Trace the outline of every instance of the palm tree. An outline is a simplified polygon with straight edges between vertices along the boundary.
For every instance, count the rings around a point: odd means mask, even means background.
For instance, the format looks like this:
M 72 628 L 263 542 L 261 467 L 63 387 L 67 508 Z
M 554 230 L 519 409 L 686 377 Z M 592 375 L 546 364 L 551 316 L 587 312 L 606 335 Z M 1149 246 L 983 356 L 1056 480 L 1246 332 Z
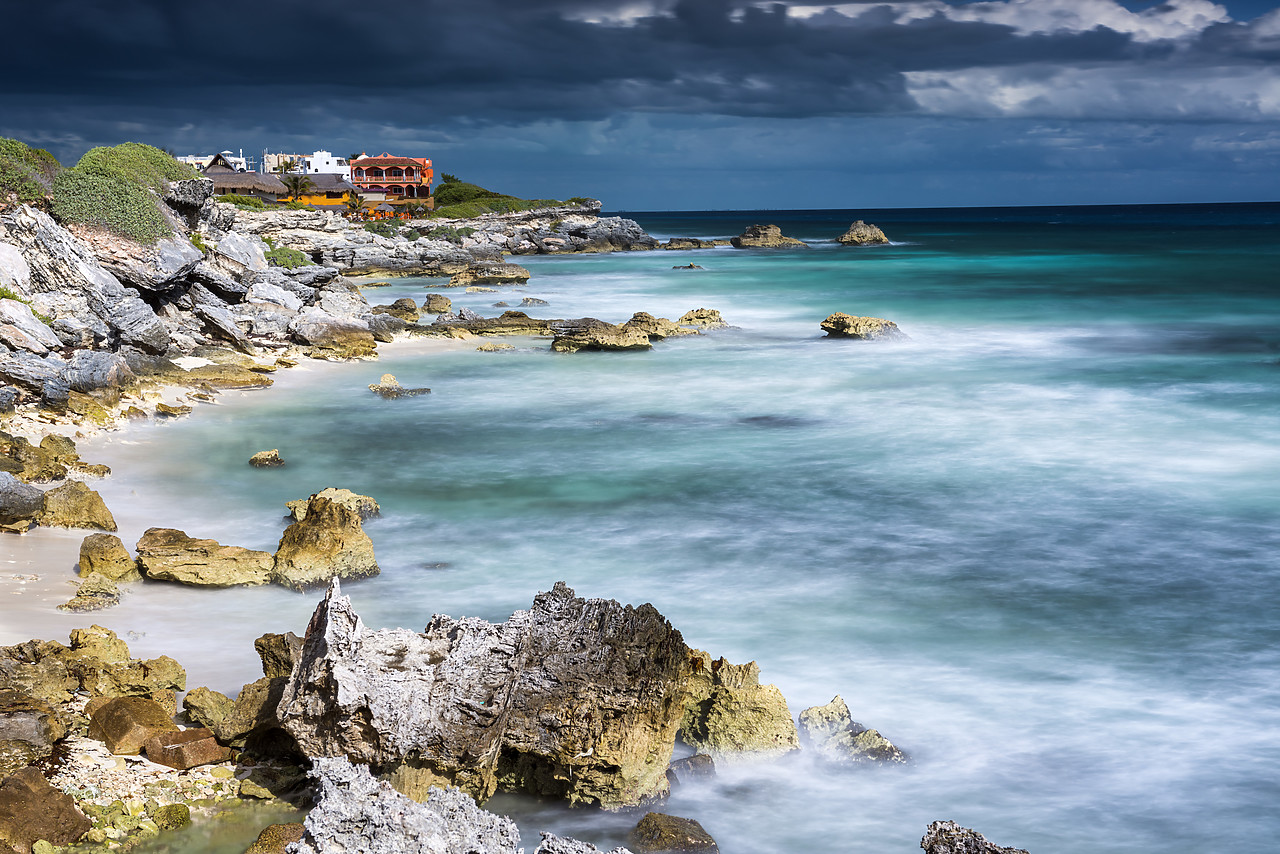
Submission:
M 273 171 L 283 174 L 291 173 L 299 167 L 299 161 L 295 158 L 289 158 L 280 162 L 278 166 Z
M 286 174 L 280 179 L 289 191 L 292 199 L 297 200 L 299 196 L 315 188 L 314 182 L 305 174 Z
M 359 215 L 364 208 L 365 197 L 359 193 L 353 191 L 346 200 L 345 204 L 351 216 Z

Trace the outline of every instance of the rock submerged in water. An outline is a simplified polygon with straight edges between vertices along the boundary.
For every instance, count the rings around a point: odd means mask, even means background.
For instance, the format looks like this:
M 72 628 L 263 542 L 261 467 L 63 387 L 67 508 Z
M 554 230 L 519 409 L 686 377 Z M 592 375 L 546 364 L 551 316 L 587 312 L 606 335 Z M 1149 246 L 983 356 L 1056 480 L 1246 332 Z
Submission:
M 557 333 L 552 342 L 551 350 L 557 352 L 572 353 L 582 351 L 628 351 L 652 349 L 651 339 L 647 333 L 636 328 L 612 324 L 592 318 L 585 318 L 579 321 L 575 321 L 572 327 Z
M 780 228 L 772 224 L 765 225 L 757 224 L 746 228 L 742 235 L 731 238 L 730 243 L 734 248 L 780 248 L 797 247 L 808 248 L 806 244 L 800 240 L 782 235 Z
M 908 336 L 900 330 L 895 322 L 880 318 L 856 316 L 838 312 L 830 315 L 821 323 L 821 327 L 831 338 L 854 338 L 864 340 L 905 340 Z
M 119 589 L 113 580 L 97 573 L 92 573 L 81 582 L 74 597 L 67 602 L 57 606 L 58 610 L 72 612 L 84 612 L 105 609 L 119 604 L 120 598 Z
M 928 854 L 1030 854 L 1026 850 L 996 845 L 990 842 L 981 834 L 971 829 L 962 827 L 953 821 L 936 821 L 930 824 L 919 846 Z
M 407 388 L 401 385 L 395 376 L 391 374 L 383 374 L 378 383 L 368 385 L 369 390 L 386 399 L 392 399 L 416 396 L 430 393 L 432 389 L 423 387 L 417 388 Z
M 280 457 L 278 448 L 254 453 L 248 461 L 251 466 L 260 468 L 281 467 L 285 465 L 285 461 Z
M 372 543 L 362 527 L 360 513 L 341 503 L 318 494 L 311 497 L 302 519 L 291 524 L 282 535 L 270 575 L 271 580 L 291 589 L 300 591 L 326 583 L 335 578 L 359 578 L 377 575 L 380 571 L 374 555 Z
M 856 220 L 843 235 L 837 238 L 837 242 L 843 245 L 878 245 L 890 243 L 888 239 L 880 228 L 872 224 L 868 224 L 861 220 Z
M 910 760 L 903 752 L 873 729 L 866 728 L 853 720 L 844 700 L 838 694 L 829 704 L 803 710 L 799 716 L 799 727 L 801 736 L 806 745 L 814 748 L 822 759 L 838 764 L 905 764 Z
M 266 584 L 271 580 L 274 558 L 270 552 L 253 550 L 238 546 L 225 546 L 211 539 L 196 539 L 177 529 L 151 528 L 146 531 L 136 545 L 139 564 L 143 574 L 152 580 L 171 581 L 193 586 L 210 587 L 251 586 Z
M 718 854 L 719 850 L 714 840 L 697 820 L 651 812 L 644 816 L 629 833 L 628 842 L 637 854 L 672 851 L 683 852 L 706 852 Z

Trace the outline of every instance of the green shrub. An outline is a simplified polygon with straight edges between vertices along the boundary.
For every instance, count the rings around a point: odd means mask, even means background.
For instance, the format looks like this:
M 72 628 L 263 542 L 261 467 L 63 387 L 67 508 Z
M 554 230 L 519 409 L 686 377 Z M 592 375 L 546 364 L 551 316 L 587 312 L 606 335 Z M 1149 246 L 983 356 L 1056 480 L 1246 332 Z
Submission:
M 440 218 L 470 218 L 492 213 L 507 213 L 524 211 L 537 208 L 558 206 L 563 203 L 556 200 L 523 200 L 510 196 L 487 197 L 437 208 L 432 217 Z
M 572 197 L 567 200 L 567 203 L 582 206 L 597 201 L 588 197 Z
M 280 204 L 279 206 L 291 210 L 307 210 L 311 209 L 310 206 L 295 199 Z
M 475 233 L 476 229 L 468 227 L 457 228 L 452 226 L 438 226 L 431 229 L 427 234 L 430 239 L 443 240 L 460 245 L 463 238 Z
M 399 234 L 399 230 L 395 225 L 388 221 L 377 220 L 364 223 L 363 226 L 366 231 L 387 238 L 394 238 Z
M 51 190 L 53 181 L 62 168 L 54 156 L 42 149 L 34 149 L 17 140 L 0 137 L 0 203 L 4 202 L 10 194 L 16 194 L 18 203 L 37 204 L 43 202 Z
M 404 233 L 405 238 L 410 242 L 417 241 L 421 236 L 420 232 L 411 228 L 410 230 Z
M 216 197 L 216 201 L 228 203 L 235 205 L 243 209 L 252 210 L 266 210 L 266 204 L 264 200 L 258 197 L 235 194 L 226 194 Z
M 313 265 L 313 263 L 307 255 L 301 251 L 285 247 L 271 249 L 263 254 L 271 266 L 280 267 L 291 269 L 298 267 Z
M 192 232 L 190 236 L 190 240 L 193 245 L 204 254 L 208 254 L 209 250 L 207 246 L 204 242 L 200 233 L 198 232 Z
M 0 299 L 11 299 L 32 308 L 32 303 L 30 299 L 25 298 L 9 288 L 4 286 L 0 286 Z M 53 322 L 53 318 L 43 314 L 33 308 L 32 313 L 34 316 L 47 326 L 52 327 Z
M 160 207 L 160 197 L 169 182 L 197 177 L 195 170 L 157 148 L 137 143 L 125 143 L 111 147 L 98 147 L 87 152 L 75 166 L 59 175 L 53 183 L 53 213 L 60 221 L 98 226 L 139 242 L 150 243 L 173 232 Z
M 503 195 L 471 183 L 462 182 L 455 179 L 438 186 L 433 194 L 435 198 L 437 206 L 463 203 L 481 198 L 492 198 L 499 197 Z

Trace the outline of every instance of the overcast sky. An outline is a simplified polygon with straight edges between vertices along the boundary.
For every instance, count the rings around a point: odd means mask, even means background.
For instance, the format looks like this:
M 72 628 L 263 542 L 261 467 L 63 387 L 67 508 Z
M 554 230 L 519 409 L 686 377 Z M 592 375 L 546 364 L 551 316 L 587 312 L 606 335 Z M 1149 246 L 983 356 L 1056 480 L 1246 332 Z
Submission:
M 874 207 L 1280 200 L 1280 0 L 975 0 L 930 0 L 757 3 L 738 0 L 383 0 L 376 2 L 233 0 L 207 4 L 159 0 L 44 0 L 7 4 L 0 64 L 0 133 L 50 150 L 69 165 L 91 146 L 139 140 L 184 154 L 222 150 L 380 152 L 430 157 L 442 172 L 526 197 L 596 196 L 610 209 Z

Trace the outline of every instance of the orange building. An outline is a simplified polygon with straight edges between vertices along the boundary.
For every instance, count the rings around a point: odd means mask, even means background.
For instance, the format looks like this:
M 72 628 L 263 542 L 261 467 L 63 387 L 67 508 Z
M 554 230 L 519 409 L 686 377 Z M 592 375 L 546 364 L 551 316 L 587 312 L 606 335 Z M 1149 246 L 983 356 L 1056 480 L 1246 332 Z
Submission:
M 431 159 L 398 157 L 385 152 L 380 155 L 370 156 L 363 154 L 350 162 L 351 182 L 362 191 L 385 193 L 388 200 L 393 202 L 408 199 L 427 199 L 430 195 L 430 189 L 434 178 Z

